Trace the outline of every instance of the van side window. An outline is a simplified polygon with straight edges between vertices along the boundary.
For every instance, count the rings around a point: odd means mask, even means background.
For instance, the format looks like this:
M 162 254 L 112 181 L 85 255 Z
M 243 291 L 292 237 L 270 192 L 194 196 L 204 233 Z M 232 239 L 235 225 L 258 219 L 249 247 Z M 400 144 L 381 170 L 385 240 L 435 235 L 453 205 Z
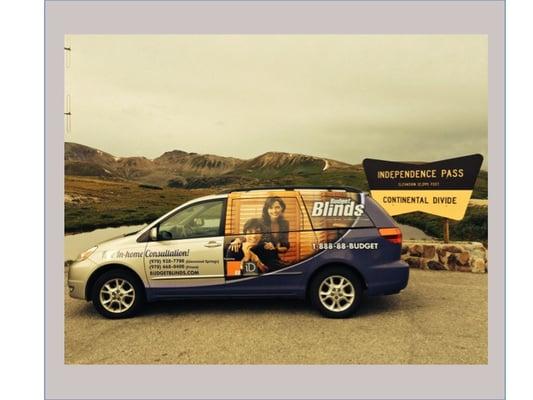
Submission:
M 312 222 L 314 229 L 332 229 L 355 228 L 363 228 L 374 227 L 373 223 L 366 213 L 364 206 L 364 194 L 351 192 L 335 191 L 300 190 L 301 194 Z
M 158 231 L 158 240 L 170 240 L 221 236 L 221 227 L 224 199 L 219 200 L 204 202 L 190 206 L 182 210 L 171 216 L 166 220 L 160 223 Z
M 267 196 L 263 195 L 262 197 L 237 198 L 233 199 L 228 208 L 228 217 L 226 221 L 226 235 L 242 235 L 244 226 L 247 221 L 254 218 L 260 219 L 265 228 L 265 232 L 272 233 L 276 235 L 293 231 L 298 231 L 311 228 L 306 215 L 302 211 L 300 204 L 296 196 L 291 197 L 285 196 Z
M 317 233 L 319 242 L 325 243 L 334 242 L 340 237 L 349 229 L 374 227 L 373 221 L 369 218 L 364 208 L 364 194 L 343 191 L 313 190 L 301 190 L 300 192 L 314 229 Z

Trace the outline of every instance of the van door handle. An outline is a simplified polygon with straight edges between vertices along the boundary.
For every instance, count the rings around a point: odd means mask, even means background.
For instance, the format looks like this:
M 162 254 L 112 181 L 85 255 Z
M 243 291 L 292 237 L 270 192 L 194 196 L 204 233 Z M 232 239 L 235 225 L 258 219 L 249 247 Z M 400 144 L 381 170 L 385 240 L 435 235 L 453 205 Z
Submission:
M 210 241 L 205 244 L 204 243 L 204 247 L 212 248 L 216 247 L 220 247 L 222 244 L 222 243 L 215 241 Z

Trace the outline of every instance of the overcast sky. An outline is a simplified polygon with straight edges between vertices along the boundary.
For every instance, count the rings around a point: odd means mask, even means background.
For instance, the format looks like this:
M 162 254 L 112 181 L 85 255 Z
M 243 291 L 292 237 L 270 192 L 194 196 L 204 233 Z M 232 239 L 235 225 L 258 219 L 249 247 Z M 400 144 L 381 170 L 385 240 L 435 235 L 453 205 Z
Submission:
M 124 35 L 69 35 L 66 42 L 71 48 L 70 67 L 66 69 L 66 91 L 71 97 L 71 131 L 65 134 L 65 140 L 92 146 L 118 156 L 141 155 L 152 159 L 172 149 L 249 159 L 268 151 L 296 152 L 356 163 L 367 157 L 403 161 L 429 161 L 475 153 L 487 154 L 487 36 L 435 35 L 297 35 L 197 35 Z

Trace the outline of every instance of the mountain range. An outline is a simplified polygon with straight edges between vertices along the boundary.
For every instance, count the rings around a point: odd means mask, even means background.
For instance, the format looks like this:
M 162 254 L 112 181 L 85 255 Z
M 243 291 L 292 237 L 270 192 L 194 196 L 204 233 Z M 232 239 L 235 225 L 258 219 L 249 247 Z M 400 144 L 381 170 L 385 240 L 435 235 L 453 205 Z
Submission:
M 333 184 L 354 185 L 353 178 L 364 173 L 360 164 L 354 165 L 330 159 L 292 153 L 268 152 L 248 160 L 207 154 L 190 153 L 179 150 L 169 151 L 154 159 L 143 157 L 118 157 L 92 147 L 70 142 L 65 142 L 65 174 L 73 176 L 91 176 L 110 179 L 123 179 L 164 186 L 191 188 L 201 188 L 234 186 L 238 187 L 245 186 L 289 184 Z
M 65 142 L 65 175 L 76 176 L 89 176 L 107 179 L 129 180 L 147 184 L 180 188 L 229 188 L 286 185 L 337 185 L 357 187 L 364 190 L 369 190 L 362 164 L 350 164 L 331 159 L 294 153 L 268 152 L 248 160 L 207 154 L 191 153 L 179 150 L 169 151 L 154 159 L 143 157 L 118 157 L 97 149 L 77 143 Z M 487 188 L 487 171 L 481 171 L 476 184 L 476 189 L 473 197 L 486 198 Z

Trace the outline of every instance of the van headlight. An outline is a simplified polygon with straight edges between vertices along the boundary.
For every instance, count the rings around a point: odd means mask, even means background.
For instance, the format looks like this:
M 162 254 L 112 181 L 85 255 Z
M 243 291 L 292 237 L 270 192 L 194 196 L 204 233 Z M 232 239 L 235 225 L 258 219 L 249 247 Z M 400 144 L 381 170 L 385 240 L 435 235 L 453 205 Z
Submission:
M 76 260 L 77 262 L 85 260 L 95 252 L 98 246 L 95 246 L 83 252 L 78 256 Z

